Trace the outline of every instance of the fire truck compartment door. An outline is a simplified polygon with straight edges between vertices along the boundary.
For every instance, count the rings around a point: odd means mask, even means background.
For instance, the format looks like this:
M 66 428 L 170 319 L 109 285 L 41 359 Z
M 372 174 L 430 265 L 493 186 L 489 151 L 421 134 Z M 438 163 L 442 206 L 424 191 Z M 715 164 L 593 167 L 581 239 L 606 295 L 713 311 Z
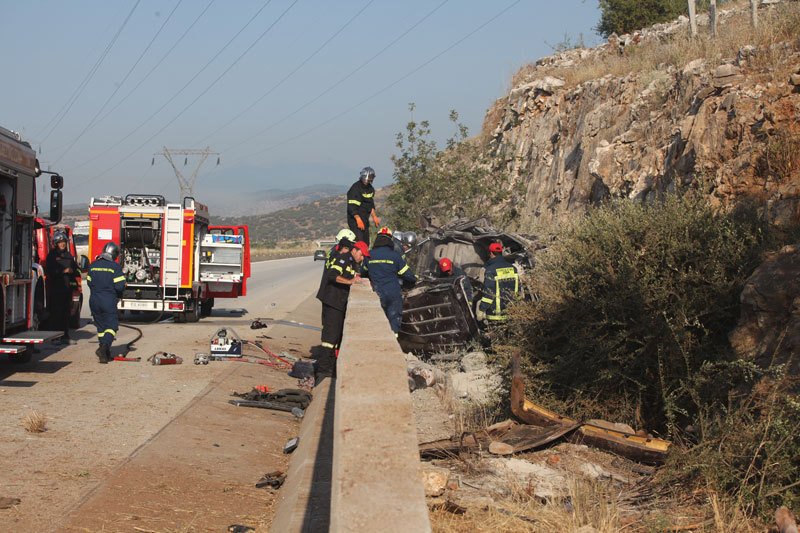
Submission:
M 200 281 L 207 284 L 206 296 L 211 298 L 234 297 L 238 296 L 245 278 L 244 271 L 244 259 L 245 239 L 243 235 L 210 233 L 203 237 L 200 248 L 200 265 L 199 269 Z

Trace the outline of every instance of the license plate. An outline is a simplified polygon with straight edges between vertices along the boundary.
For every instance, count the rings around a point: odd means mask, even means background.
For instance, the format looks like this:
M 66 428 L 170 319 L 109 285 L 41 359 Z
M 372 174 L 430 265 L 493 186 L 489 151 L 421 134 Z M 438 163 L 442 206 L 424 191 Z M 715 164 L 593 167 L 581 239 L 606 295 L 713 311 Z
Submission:
M 146 310 L 150 310 L 154 308 L 152 303 L 150 302 L 129 301 L 125 303 L 125 308 L 130 309 Z

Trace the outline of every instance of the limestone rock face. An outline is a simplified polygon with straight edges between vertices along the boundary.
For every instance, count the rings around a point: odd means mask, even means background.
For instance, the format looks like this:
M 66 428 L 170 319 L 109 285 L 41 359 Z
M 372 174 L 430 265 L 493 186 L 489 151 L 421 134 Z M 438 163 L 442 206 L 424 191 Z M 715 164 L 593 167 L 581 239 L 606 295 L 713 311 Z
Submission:
M 482 132 L 495 170 L 509 172 L 512 179 L 504 184 L 512 194 L 506 208 L 515 210 L 517 227 L 530 228 L 534 222 L 562 221 L 610 197 L 649 200 L 669 191 L 693 187 L 705 192 L 712 206 L 729 207 L 744 201 L 756 201 L 771 222 L 785 224 L 800 221 L 800 161 L 781 161 L 775 159 L 800 147 L 800 53 L 794 45 L 776 46 L 768 52 L 779 59 L 767 69 L 750 60 L 764 53 L 745 43 L 735 56 L 718 62 L 704 57 L 689 61 L 681 68 L 661 66 L 622 75 L 606 74 L 595 66 L 603 58 L 622 56 L 651 38 L 663 39 L 665 33 L 685 30 L 684 20 L 660 28 L 655 26 L 644 33 L 613 38 L 599 48 L 571 50 L 538 61 L 517 73 L 515 86 L 488 111 Z
M 800 362 L 797 357 L 791 357 L 800 351 L 800 245 L 785 246 L 758 267 L 747 281 L 741 295 L 741 317 L 736 329 L 730 335 L 731 344 L 739 357 L 754 361 L 759 365 L 766 368 L 772 364 L 781 364 L 791 361 L 792 367 L 788 370 L 794 374 L 800 373 Z

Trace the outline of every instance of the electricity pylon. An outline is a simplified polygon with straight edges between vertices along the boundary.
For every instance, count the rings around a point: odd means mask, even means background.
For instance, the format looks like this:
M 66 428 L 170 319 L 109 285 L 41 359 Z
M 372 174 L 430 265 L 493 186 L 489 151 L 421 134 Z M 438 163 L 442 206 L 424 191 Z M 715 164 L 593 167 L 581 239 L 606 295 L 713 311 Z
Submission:
M 171 149 L 164 147 L 162 152 L 155 153 L 151 164 L 155 163 L 155 156 L 162 156 L 169 162 L 173 169 L 179 185 L 181 198 L 189 196 L 193 198 L 193 188 L 200 168 L 211 155 L 217 155 L 217 166 L 220 162 L 219 153 L 213 151 L 208 147 L 201 149 Z M 199 155 L 200 157 L 192 173 L 187 177 L 180 171 L 174 161 L 173 156 L 185 156 L 184 166 L 188 165 L 188 156 Z

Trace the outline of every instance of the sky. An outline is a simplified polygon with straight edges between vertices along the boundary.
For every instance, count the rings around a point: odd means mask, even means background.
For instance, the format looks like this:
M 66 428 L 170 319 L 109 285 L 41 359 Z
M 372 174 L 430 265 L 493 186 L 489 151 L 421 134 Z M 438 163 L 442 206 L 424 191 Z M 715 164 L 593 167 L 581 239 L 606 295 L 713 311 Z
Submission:
M 199 169 L 194 196 L 211 205 L 268 189 L 288 189 L 320 183 L 350 185 L 367 164 L 377 171 L 376 186 L 391 184 L 396 136 L 410 119 L 430 121 L 436 140 L 442 141 L 454 133 L 447 114 L 454 108 L 471 133 L 478 133 L 487 109 L 508 91 L 511 77 L 521 66 L 553 53 L 553 47 L 565 40 L 593 45 L 600 41 L 593 29 L 600 16 L 595 0 L 195 0 L 0 0 L 0 30 L 6 49 L 0 56 L 0 126 L 20 132 L 40 153 L 41 166 L 65 176 L 65 204 L 87 203 L 89 197 L 109 194 L 156 193 L 178 198 L 177 180 L 168 162 L 158 153 L 165 149 L 211 149 L 214 154 Z M 197 155 L 175 157 L 179 171 L 190 176 L 200 159 Z

